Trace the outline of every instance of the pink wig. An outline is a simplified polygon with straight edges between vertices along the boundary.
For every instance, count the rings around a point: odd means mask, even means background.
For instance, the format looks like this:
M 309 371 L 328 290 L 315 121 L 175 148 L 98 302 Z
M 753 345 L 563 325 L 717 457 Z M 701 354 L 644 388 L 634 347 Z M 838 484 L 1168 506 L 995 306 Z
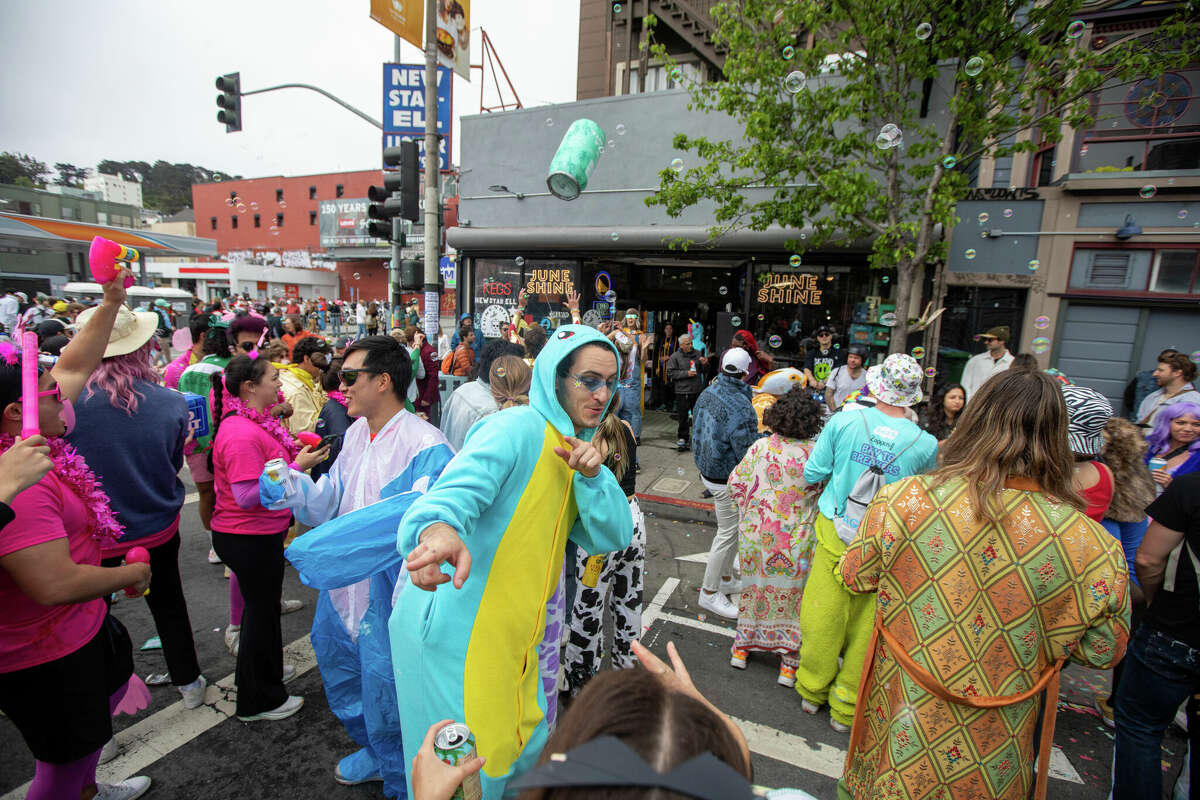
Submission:
M 92 373 L 87 384 L 88 389 L 105 391 L 109 397 L 110 404 L 125 411 L 130 416 L 137 412 L 139 401 L 145 397 L 136 387 L 138 382 L 159 383 L 159 377 L 151 364 L 151 342 L 147 341 L 142 347 L 128 354 L 104 358 L 98 368 Z

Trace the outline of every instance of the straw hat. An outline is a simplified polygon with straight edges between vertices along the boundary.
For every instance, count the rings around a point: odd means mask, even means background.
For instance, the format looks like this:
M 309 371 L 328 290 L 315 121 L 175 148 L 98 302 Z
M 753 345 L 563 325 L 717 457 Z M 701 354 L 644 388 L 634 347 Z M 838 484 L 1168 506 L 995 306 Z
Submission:
M 149 341 L 160 323 L 158 315 L 153 312 L 132 311 L 123 305 L 119 307 L 109 339 L 109 343 L 103 355 L 107 358 L 128 354 L 137 350 Z M 82 334 L 99 307 L 92 307 L 81 312 L 76 321 L 77 332 Z

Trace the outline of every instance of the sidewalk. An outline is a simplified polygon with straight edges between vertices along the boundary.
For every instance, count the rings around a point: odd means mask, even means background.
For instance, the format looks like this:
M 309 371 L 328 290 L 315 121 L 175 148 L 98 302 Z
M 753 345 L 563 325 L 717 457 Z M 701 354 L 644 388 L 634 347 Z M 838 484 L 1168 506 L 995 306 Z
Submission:
M 712 500 L 700 497 L 704 490 L 690 450 L 679 454 L 675 449 L 677 422 L 666 413 L 647 410 L 644 416 L 642 434 L 638 454 L 641 471 L 637 477 L 637 496 L 642 510 L 664 518 L 716 524 Z

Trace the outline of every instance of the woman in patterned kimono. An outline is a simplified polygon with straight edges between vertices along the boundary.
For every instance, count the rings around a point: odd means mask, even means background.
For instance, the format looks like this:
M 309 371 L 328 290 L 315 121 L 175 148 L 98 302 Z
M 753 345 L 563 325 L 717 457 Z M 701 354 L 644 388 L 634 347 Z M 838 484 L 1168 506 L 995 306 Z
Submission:
M 853 592 L 877 592 L 877 617 L 866 661 L 839 798 L 1015 798 L 1045 797 L 1060 669 L 1068 658 L 1085 666 L 1107 670 L 1123 656 L 1129 632 L 1128 572 L 1119 542 L 1082 513 L 1084 503 L 1072 488 L 1072 456 L 1067 443 L 1067 415 L 1058 382 L 1042 373 L 1007 371 L 981 386 L 952 435 L 941 445 L 941 466 L 934 474 L 909 477 L 878 492 L 840 564 L 841 577 Z M 1040 717 L 1041 740 L 1033 742 Z
M 765 411 L 763 421 L 772 434 L 753 443 L 730 477 L 729 489 L 739 508 L 740 526 L 739 553 L 742 581 L 737 628 L 730 661 L 734 668 L 745 669 L 749 650 L 780 654 L 779 685 L 794 687 L 800 637 L 799 610 L 815 542 L 814 533 L 819 487 L 806 484 L 802 472 L 823 420 L 821 406 L 796 385 Z

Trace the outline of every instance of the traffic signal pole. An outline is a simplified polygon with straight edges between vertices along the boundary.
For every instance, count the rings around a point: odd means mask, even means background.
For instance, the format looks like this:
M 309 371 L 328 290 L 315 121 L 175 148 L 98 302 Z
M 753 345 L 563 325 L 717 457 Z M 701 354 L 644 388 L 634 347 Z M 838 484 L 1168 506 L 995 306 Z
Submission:
M 425 0 L 425 142 L 424 146 L 425 160 L 424 257 L 425 328 L 427 339 L 436 343 L 437 324 L 440 313 L 439 305 L 440 247 L 440 206 L 439 189 L 440 163 L 439 137 L 437 132 L 438 108 L 438 61 L 436 45 L 437 21 L 437 0 Z
M 388 276 L 389 294 L 389 301 L 393 308 L 390 313 L 394 313 L 394 306 L 399 300 L 399 273 L 401 258 L 401 244 L 404 240 L 403 231 L 403 220 L 399 217 L 394 217 L 391 221 L 392 226 L 391 253 Z M 400 63 L 402 56 L 402 39 L 397 34 L 394 38 L 394 50 L 393 59 L 394 63 Z M 399 195 L 393 193 L 394 197 Z

